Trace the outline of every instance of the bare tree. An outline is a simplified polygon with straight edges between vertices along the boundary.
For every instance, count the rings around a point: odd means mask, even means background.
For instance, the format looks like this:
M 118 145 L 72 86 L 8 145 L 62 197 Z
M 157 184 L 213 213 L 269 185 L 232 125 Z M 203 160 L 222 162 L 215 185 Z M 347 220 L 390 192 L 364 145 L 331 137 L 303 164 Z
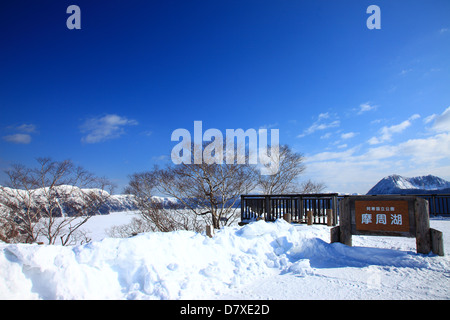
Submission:
M 304 158 L 301 154 L 293 152 L 290 147 L 286 145 L 282 145 L 279 149 L 279 153 L 278 157 L 274 157 L 272 161 L 278 161 L 278 166 L 275 166 L 277 170 L 270 175 L 259 175 L 258 184 L 263 194 L 278 194 L 298 192 L 298 178 L 305 171 Z
M 255 171 L 247 165 L 243 164 L 182 164 L 169 167 L 167 169 L 159 171 L 160 178 L 158 188 L 164 193 L 176 198 L 186 209 L 198 216 L 206 216 L 209 224 L 218 230 L 221 226 L 228 225 L 236 219 L 236 214 L 237 206 L 241 194 L 247 193 L 254 188 L 255 182 Z
M 278 157 L 272 156 L 271 162 L 278 161 L 278 165 L 274 166 L 274 169 L 271 175 L 259 175 L 258 185 L 263 194 L 275 194 L 298 193 L 304 194 L 305 193 L 320 193 L 326 188 L 325 184 L 320 182 L 314 182 L 310 179 L 301 183 L 299 181 L 300 176 L 303 174 L 306 168 L 304 164 L 304 158 L 302 154 L 293 152 L 290 147 L 286 145 L 282 145 L 279 149 L 279 153 Z
M 249 165 L 242 157 L 248 157 L 248 154 L 239 155 L 226 163 L 217 159 L 226 159 L 226 152 L 221 141 L 217 141 L 219 146 L 211 149 L 212 144 L 206 146 L 205 152 L 211 152 L 209 157 L 205 157 L 200 163 L 195 159 L 202 159 L 203 148 L 192 145 L 188 142 L 185 149 L 194 150 L 193 154 L 189 151 L 187 155 L 183 155 L 183 161 L 176 161 L 180 164 L 170 164 L 164 169 L 155 169 L 149 172 L 133 175 L 130 180 L 129 191 L 144 200 L 140 207 L 150 206 L 146 211 L 150 213 L 154 224 L 165 224 L 170 228 L 174 227 L 172 220 L 182 221 L 185 226 L 189 224 L 193 218 L 203 220 L 205 224 L 212 225 L 216 229 L 230 224 L 237 219 L 238 204 L 241 194 L 247 193 L 255 187 L 257 174 L 254 166 Z M 178 213 L 170 219 L 167 214 L 162 216 L 156 213 L 161 212 L 161 208 L 156 209 L 149 197 L 154 190 L 160 194 L 166 195 L 176 199 L 181 208 L 170 210 Z M 151 192 L 140 192 L 148 188 Z
M 38 166 L 34 168 L 28 168 L 22 165 L 14 165 L 11 170 L 5 171 L 9 179 L 6 187 L 0 187 L 0 201 L 2 237 L 9 242 L 23 242 L 30 243 L 46 239 L 49 244 L 54 244 L 59 240 L 62 245 L 72 244 L 79 235 L 75 234 L 80 227 L 87 222 L 91 216 L 97 214 L 99 209 L 107 199 L 112 189 L 112 184 L 106 179 L 97 177 L 80 167 L 75 166 L 72 161 L 68 160 L 57 162 L 47 158 L 37 158 Z
M 125 193 L 133 195 L 137 204 L 141 218 L 139 221 L 135 221 L 131 224 L 123 228 L 119 233 L 126 234 L 130 230 L 132 235 L 137 230 L 159 231 L 164 232 L 179 230 L 186 230 L 201 231 L 200 221 L 197 216 L 190 214 L 183 208 L 175 203 L 168 203 L 164 204 L 161 199 L 155 196 L 159 182 L 160 184 L 161 175 L 159 170 L 156 167 L 155 170 L 146 172 L 131 174 L 129 185 L 125 188 Z M 119 230 L 113 230 L 114 232 Z
M 321 193 L 326 187 L 324 183 L 322 182 L 314 182 L 310 179 L 306 181 L 302 183 L 301 183 L 299 191 L 299 193 L 307 194 L 316 193 Z

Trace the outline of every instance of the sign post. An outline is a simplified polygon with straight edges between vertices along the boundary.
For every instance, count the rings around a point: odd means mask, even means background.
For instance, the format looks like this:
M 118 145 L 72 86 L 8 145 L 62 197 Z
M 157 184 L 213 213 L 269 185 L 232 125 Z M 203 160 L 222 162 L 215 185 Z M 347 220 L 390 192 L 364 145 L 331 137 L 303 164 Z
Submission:
M 444 252 L 443 247 L 442 232 L 430 228 L 429 221 L 428 202 L 424 199 L 413 196 L 387 196 L 352 196 L 344 198 L 339 204 L 340 216 L 339 226 L 331 229 L 330 237 L 332 242 L 340 242 L 349 246 L 352 246 L 352 235 L 395 236 L 412 237 L 416 237 L 416 249 L 417 253 L 427 254 L 431 251 L 436 254 L 443 256 Z

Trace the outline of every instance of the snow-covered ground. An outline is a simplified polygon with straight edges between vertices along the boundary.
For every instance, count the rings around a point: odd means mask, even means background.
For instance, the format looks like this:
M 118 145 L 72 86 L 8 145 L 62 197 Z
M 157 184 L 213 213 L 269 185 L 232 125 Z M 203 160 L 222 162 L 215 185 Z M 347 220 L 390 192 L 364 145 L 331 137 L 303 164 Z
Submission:
M 16 244 L 0 244 L 0 299 L 248 299 L 252 300 L 267 299 L 450 299 L 450 259 L 448 255 L 443 256 L 415 254 L 415 238 L 353 236 L 353 247 L 348 247 L 339 243 L 329 244 L 329 226 L 290 225 L 281 220 L 274 223 L 257 222 L 241 227 L 228 227 L 217 232 L 213 238 L 191 232 L 148 233 L 125 239 L 106 238 L 106 229 L 128 222 L 136 215 L 132 213 L 116 213 L 105 216 L 94 217 L 83 227 L 91 232 L 92 243 L 71 247 Z M 431 227 L 444 232 L 444 250 L 450 248 L 450 219 L 437 218 L 431 220 Z

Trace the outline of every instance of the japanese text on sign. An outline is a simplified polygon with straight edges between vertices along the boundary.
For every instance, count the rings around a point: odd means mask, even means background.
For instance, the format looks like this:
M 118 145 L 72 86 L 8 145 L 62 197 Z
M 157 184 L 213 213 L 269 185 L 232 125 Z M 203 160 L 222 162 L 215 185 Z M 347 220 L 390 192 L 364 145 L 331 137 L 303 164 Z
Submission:
M 355 201 L 355 217 L 356 229 L 363 231 L 388 231 L 409 232 L 409 220 L 408 205 L 407 201 Z

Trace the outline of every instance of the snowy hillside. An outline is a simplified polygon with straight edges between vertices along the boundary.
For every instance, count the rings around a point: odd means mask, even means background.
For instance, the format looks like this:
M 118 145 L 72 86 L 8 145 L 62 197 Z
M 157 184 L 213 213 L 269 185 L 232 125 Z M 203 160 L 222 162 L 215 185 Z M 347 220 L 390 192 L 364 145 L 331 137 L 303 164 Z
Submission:
M 54 187 L 54 192 L 62 194 L 70 194 L 70 200 L 78 203 L 82 203 L 84 198 L 80 195 L 84 192 L 93 191 L 96 193 L 108 195 L 105 201 L 99 209 L 97 214 L 108 214 L 112 212 L 132 211 L 137 210 L 137 205 L 133 195 L 123 194 L 111 195 L 106 191 L 99 189 L 81 189 L 75 186 L 62 185 Z M 168 197 L 153 196 L 153 200 L 162 203 L 163 206 L 168 207 L 177 205 L 178 201 L 174 198 Z M 8 194 L 14 194 L 18 193 L 20 198 L 26 198 L 26 191 L 17 189 L 12 189 L 5 187 L 0 187 L 0 197 L 2 192 L 5 196 Z M 44 195 L 44 188 L 40 188 L 29 191 L 29 193 L 36 202 Z M 64 204 L 62 204 L 63 208 Z
M 384 178 L 377 183 L 373 188 L 369 190 L 368 195 L 379 194 L 414 194 L 437 193 L 450 193 L 450 182 L 432 175 L 408 178 L 403 177 L 399 175 L 391 175 Z
M 269 299 L 450 299 L 450 257 L 415 254 L 415 239 L 409 238 L 354 236 L 352 248 L 339 243 L 329 244 L 329 226 L 292 225 L 280 220 L 274 223 L 257 222 L 241 227 L 227 227 L 217 232 L 213 238 L 193 232 L 147 233 L 124 239 L 107 238 L 87 244 L 70 247 L 20 244 L 0 244 L 0 299 L 248 299 L 252 300 Z M 444 248 L 450 248 L 450 219 L 436 219 L 431 221 L 431 226 L 444 232 Z M 119 214 L 94 217 L 89 228 L 104 228 L 110 218 L 121 219 Z M 127 214 L 122 216 L 125 220 L 132 218 Z

